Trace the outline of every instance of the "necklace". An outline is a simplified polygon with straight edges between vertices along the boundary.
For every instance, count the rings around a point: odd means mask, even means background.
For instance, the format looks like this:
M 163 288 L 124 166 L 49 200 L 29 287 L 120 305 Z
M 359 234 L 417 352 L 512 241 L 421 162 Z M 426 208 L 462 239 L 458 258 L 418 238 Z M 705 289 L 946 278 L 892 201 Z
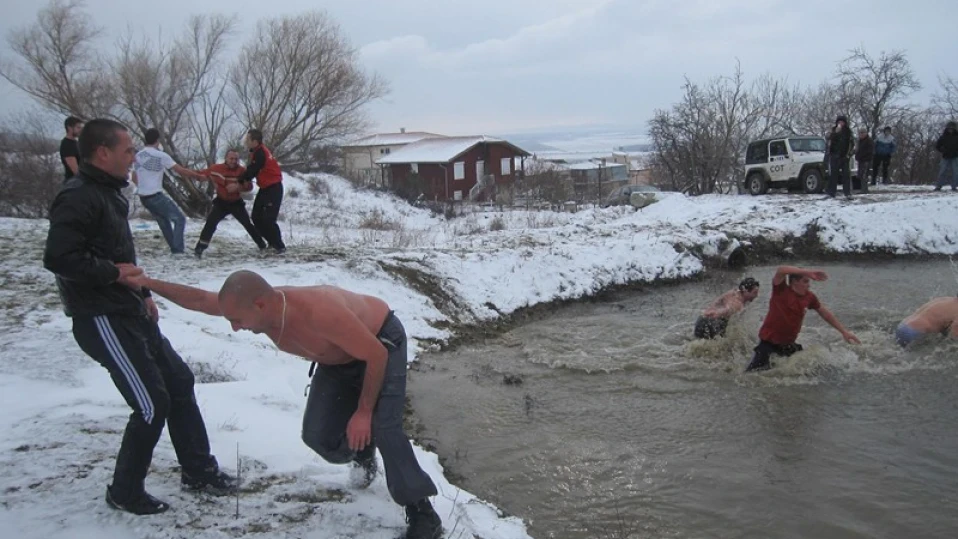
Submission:
M 283 299 L 283 305 L 281 325 L 281 330 L 279 336 L 275 342 L 277 349 L 280 345 L 281 339 L 283 338 L 285 330 L 285 326 L 287 306 L 287 302 L 285 294 L 283 291 L 279 291 Z

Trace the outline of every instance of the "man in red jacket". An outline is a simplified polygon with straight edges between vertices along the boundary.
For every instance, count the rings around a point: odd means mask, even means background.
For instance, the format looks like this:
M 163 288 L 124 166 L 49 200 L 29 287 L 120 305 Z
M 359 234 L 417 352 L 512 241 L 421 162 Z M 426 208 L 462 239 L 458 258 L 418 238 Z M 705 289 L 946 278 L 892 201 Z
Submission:
M 286 249 L 277 220 L 283 196 L 282 173 L 279 165 L 263 142 L 263 132 L 258 129 L 251 129 L 247 132 L 245 143 L 250 153 L 250 158 L 245 172 L 238 179 L 243 186 L 256 178 L 259 189 L 255 198 L 251 215 L 252 221 L 258 231 L 273 250 L 278 254 L 284 253 Z
M 847 330 L 825 306 L 821 304 L 816 295 L 810 291 L 810 280 L 823 281 L 828 280 L 825 272 L 789 266 L 779 266 L 772 280 L 773 287 L 768 312 L 759 332 L 760 342 L 755 348 L 753 357 L 745 371 L 770 369 L 771 365 L 769 359 L 772 353 L 786 357 L 802 350 L 802 346 L 795 342 L 801 330 L 805 313 L 809 309 L 813 309 L 827 322 L 840 332 L 842 336 L 847 342 L 860 344 L 859 340 L 854 334 Z
M 234 150 L 228 150 L 225 157 L 225 163 L 216 164 L 198 173 L 207 179 L 213 182 L 216 190 L 216 195 L 212 202 L 212 206 L 194 251 L 196 257 L 201 258 L 203 253 L 208 246 L 218 225 L 226 216 L 231 215 L 244 227 L 253 240 L 261 250 L 268 246 L 251 221 L 250 217 L 246 209 L 242 193 L 252 191 L 252 183 L 247 182 L 240 185 L 238 180 L 247 170 L 239 164 L 239 153 Z

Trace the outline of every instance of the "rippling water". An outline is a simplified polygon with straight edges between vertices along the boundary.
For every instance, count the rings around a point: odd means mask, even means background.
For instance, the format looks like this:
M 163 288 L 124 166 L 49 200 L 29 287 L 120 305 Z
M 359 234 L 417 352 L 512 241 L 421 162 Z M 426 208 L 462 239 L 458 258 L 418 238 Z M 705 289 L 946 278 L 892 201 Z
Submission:
M 824 265 L 830 281 L 812 284 L 820 299 L 863 340 L 863 346 L 849 346 L 813 312 L 809 312 L 799 340 L 807 350 L 789 358 L 780 358 L 771 372 L 742 374 L 766 311 L 773 267 L 752 268 L 745 274 L 719 274 L 701 282 L 659 288 L 604 303 L 575 305 L 488 342 L 424 358 L 420 370 L 410 376 L 410 396 L 431 440 L 454 471 L 466 477 L 464 487 L 527 519 L 534 538 L 787 538 L 958 537 L 958 343 L 934 340 L 903 352 L 894 345 L 891 333 L 899 321 L 929 298 L 958 292 L 956 273 L 949 262 L 897 262 L 869 266 Z M 760 278 L 762 294 L 730 329 L 728 339 L 705 343 L 690 340 L 693 323 L 701 308 L 746 275 Z

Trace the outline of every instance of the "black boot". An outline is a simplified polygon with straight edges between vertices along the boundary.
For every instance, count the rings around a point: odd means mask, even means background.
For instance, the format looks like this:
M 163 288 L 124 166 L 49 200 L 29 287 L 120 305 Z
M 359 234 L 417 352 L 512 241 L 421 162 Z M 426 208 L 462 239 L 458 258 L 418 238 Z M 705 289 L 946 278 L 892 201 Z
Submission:
M 408 524 L 406 535 L 404 539 L 441 539 L 443 534 L 442 523 L 440 518 L 433 508 L 427 497 L 416 503 L 405 507 L 406 517 Z
M 186 490 L 197 492 L 203 492 L 218 496 L 230 495 L 235 493 L 238 487 L 236 478 L 216 468 L 216 469 L 201 472 L 197 474 L 191 474 L 184 471 L 181 474 L 181 485 Z
M 114 496 L 113 487 L 108 485 L 105 499 L 108 505 L 115 509 L 138 515 L 147 515 L 163 513 L 169 509 L 169 504 L 153 497 L 144 491 L 136 495 L 130 496 Z

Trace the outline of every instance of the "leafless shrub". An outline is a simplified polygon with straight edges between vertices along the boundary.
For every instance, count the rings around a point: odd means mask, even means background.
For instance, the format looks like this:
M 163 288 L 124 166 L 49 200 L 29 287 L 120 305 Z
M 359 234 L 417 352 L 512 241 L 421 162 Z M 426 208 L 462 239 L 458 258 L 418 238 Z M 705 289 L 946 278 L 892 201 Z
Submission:
M 49 207 L 63 182 L 63 169 L 59 159 L 57 143 L 43 135 L 43 130 L 35 116 L 25 114 L 8 121 L 0 131 L 0 193 L 4 193 L 0 200 L 0 215 L 27 218 L 46 217 Z
M 496 215 L 490 223 L 489 228 L 490 231 L 500 231 L 506 229 L 506 225 L 502 215 Z
M 391 230 L 397 230 L 401 228 L 401 224 L 397 221 L 388 219 L 382 211 L 377 209 L 363 214 L 360 219 L 359 227 L 362 229 L 367 229 L 384 231 Z

